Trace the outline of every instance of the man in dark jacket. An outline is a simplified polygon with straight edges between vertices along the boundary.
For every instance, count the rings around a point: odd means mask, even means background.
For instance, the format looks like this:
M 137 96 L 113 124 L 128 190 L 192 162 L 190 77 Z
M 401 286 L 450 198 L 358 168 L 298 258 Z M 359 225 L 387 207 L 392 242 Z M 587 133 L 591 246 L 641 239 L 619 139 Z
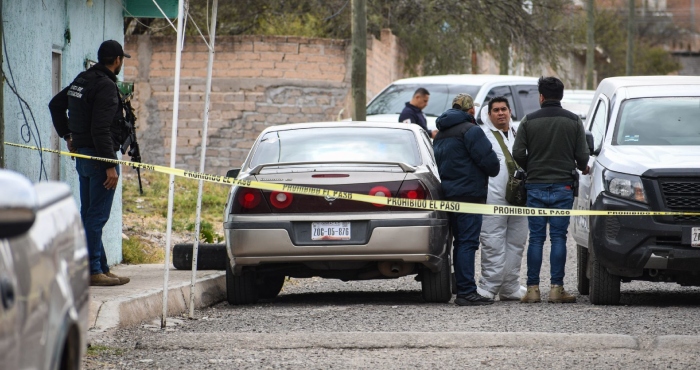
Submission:
M 527 173 L 526 189 L 528 189 L 527 207 L 558 209 L 572 209 L 574 197 L 572 186 L 576 167 L 587 175 L 588 170 L 589 151 L 582 122 L 578 115 L 563 109 L 560 102 L 563 96 L 564 84 L 555 77 L 542 77 L 538 82 L 541 109 L 524 117 L 519 126 L 513 148 L 513 158 Z M 551 245 L 550 260 L 551 268 L 551 286 L 548 301 L 558 303 L 572 303 L 577 299 L 565 291 L 563 285 L 566 256 L 567 232 L 570 220 L 569 216 L 528 216 L 529 240 L 527 254 L 527 292 L 520 302 L 532 303 L 541 301 L 539 287 L 543 245 L 546 238 L 546 230 L 548 222 Z
M 58 135 L 66 140 L 69 150 L 83 155 L 113 159 L 117 159 L 116 151 L 121 147 L 123 110 L 116 82 L 123 64 L 124 57 L 131 58 L 117 41 L 109 40 L 102 43 L 98 51 L 98 63 L 86 71 L 79 74 L 72 83 L 53 98 L 49 105 L 53 123 Z M 119 177 L 119 167 L 114 164 L 100 161 L 77 158 L 76 163 L 80 186 L 81 216 L 85 228 L 88 247 L 91 278 L 90 283 L 94 286 L 105 286 L 122 285 L 129 282 L 129 278 L 117 276 L 110 273 L 102 240 L 102 230 L 109 218 L 112 204 Z
M 428 129 L 425 115 L 422 111 L 428 104 L 430 94 L 426 89 L 421 87 L 416 90 L 410 102 L 407 102 L 399 117 L 399 122 L 419 124 L 422 128 L 432 139 L 437 132 L 437 130 L 432 131 Z
M 499 160 L 483 130 L 476 126 L 474 115 L 475 105 L 471 96 L 467 94 L 459 94 L 453 100 L 452 107 L 441 115 L 436 122 L 439 131 L 433 141 L 434 151 L 444 196 L 447 200 L 482 204 L 486 203 L 488 191 L 488 177 L 494 177 L 498 175 L 500 168 Z M 474 278 L 475 253 L 479 246 L 479 238 L 482 222 L 482 214 L 450 213 L 450 222 L 454 240 L 453 253 L 454 267 L 457 284 L 457 297 L 454 303 L 461 306 L 493 304 L 493 300 L 479 295 L 476 291 L 477 287 Z

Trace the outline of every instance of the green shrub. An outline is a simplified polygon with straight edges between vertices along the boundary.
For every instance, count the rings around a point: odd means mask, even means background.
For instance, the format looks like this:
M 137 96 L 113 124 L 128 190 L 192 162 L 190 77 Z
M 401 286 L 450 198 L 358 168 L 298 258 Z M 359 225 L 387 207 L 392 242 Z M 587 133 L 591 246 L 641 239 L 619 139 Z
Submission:
M 164 260 L 164 252 L 163 248 L 156 244 L 147 242 L 141 237 L 135 235 L 127 239 L 123 240 L 122 247 L 123 263 L 132 264 L 145 264 L 162 263 Z

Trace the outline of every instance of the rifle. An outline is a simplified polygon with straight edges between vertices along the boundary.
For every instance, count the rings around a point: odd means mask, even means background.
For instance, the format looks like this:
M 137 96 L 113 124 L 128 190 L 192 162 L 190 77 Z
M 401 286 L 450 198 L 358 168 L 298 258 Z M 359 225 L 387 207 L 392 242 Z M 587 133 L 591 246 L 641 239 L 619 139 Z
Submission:
M 121 150 L 122 154 L 127 154 L 127 150 L 132 162 L 141 163 L 141 156 L 136 134 L 136 118 L 131 102 L 133 92 L 125 95 L 120 93 L 124 109 L 124 126 L 128 133 L 125 140 L 121 146 Z M 139 191 L 141 195 L 143 195 L 142 182 L 140 174 L 140 167 L 133 167 L 137 172 L 139 184 Z

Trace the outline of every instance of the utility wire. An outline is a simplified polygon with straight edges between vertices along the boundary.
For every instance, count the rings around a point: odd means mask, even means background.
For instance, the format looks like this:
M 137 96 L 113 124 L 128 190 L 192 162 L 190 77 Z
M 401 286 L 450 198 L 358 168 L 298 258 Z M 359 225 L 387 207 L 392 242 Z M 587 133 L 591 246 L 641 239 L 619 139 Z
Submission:
M 330 16 L 323 19 L 324 22 L 329 20 L 339 15 L 341 15 L 340 14 L 348 4 L 350 0 L 347 0 L 341 8 L 334 14 Z
M 10 79 L 8 80 L 4 70 L 1 71 L 3 79 L 11 90 L 17 97 L 24 121 L 24 123 L 20 128 L 20 135 L 26 144 L 33 140 L 36 147 L 43 148 L 40 133 L 34 116 L 29 104 L 21 96 L 17 90 L 10 62 L 9 54 L 7 52 L 7 43 L 5 39 L 5 33 L 2 34 L 4 54 L 6 58 L 9 75 Z M 39 181 L 42 181 L 42 173 L 46 180 L 49 180 L 46 170 L 43 157 L 43 151 L 38 151 L 40 162 Z M 33 135 L 31 127 L 25 111 L 25 106 L 31 118 L 36 134 L 37 135 Z

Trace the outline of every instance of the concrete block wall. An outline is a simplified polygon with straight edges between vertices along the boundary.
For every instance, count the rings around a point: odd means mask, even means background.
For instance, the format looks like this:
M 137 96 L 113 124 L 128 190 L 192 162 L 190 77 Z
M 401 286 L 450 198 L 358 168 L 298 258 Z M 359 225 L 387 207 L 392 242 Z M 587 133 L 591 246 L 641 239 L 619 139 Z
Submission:
M 347 116 L 349 102 L 350 78 L 349 74 L 350 56 L 349 41 L 343 40 L 276 36 L 217 36 L 209 119 L 209 138 L 205 171 L 221 174 L 242 164 L 254 140 L 268 126 L 298 122 L 333 121 Z M 125 80 L 135 82 L 134 107 L 137 111 L 139 136 L 144 163 L 169 164 L 175 58 L 175 37 L 155 37 L 141 35 L 126 37 L 125 48 L 132 56 L 124 68 Z M 180 99 L 176 162 L 178 168 L 198 170 L 200 161 L 208 50 L 201 38 L 186 38 L 182 57 Z M 389 32 L 384 32 L 380 41 L 371 37 L 368 43 L 368 80 L 368 98 L 396 79 L 403 77 L 403 52 L 394 36 Z

